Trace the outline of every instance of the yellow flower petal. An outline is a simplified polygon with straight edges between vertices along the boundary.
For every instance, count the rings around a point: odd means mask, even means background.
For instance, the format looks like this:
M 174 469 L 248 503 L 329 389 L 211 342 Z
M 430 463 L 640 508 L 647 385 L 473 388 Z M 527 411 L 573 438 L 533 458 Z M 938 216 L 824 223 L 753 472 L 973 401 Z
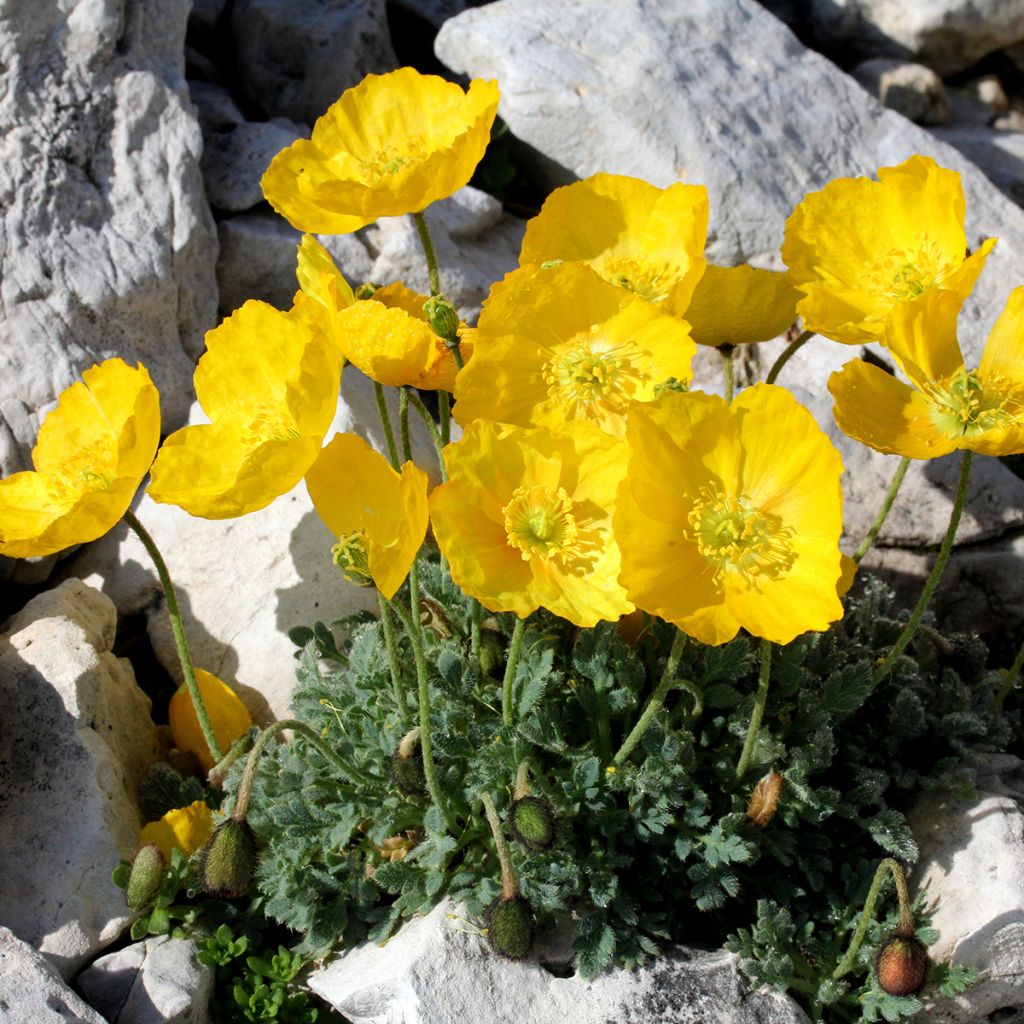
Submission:
M 190 856 L 202 847 L 212 833 L 212 813 L 204 801 L 197 801 L 186 807 L 168 811 L 159 821 L 150 823 L 144 826 L 140 833 L 140 845 L 152 844 L 159 847 L 166 861 L 170 862 L 174 849 L 180 850 L 186 857 Z
M 253 723 L 248 710 L 231 687 L 216 676 L 200 668 L 195 668 L 196 681 L 213 731 L 222 753 L 226 754 L 232 745 L 252 727 Z M 168 706 L 168 721 L 176 748 L 194 753 L 205 771 L 209 772 L 215 763 L 207 745 L 187 686 L 183 682 L 171 699 Z
M 369 75 L 342 95 L 317 122 L 309 140 L 299 140 L 275 157 L 260 183 L 270 204 L 299 230 L 323 233 L 349 233 L 384 216 L 418 212 L 467 184 L 488 143 L 499 97 L 497 83 L 472 80 L 467 93 L 456 84 L 405 67 L 384 75 Z
M 356 301 L 351 287 L 338 269 L 327 249 L 310 234 L 304 234 L 298 247 L 297 264 L 297 280 L 302 291 L 323 306 L 335 310 L 347 307 Z
M 1003 379 L 1024 386 L 1024 287 L 1018 287 L 1011 291 L 1005 307 L 993 327 L 982 355 L 978 372 L 984 379 Z
M 933 288 L 912 301 L 901 304 L 893 310 L 887 323 L 885 334 L 885 344 L 913 384 L 920 389 L 927 389 L 929 382 L 951 377 L 964 369 L 964 362 L 957 339 L 957 319 L 963 300 L 956 293 Z
M 747 265 L 724 267 L 708 264 L 698 283 L 692 299 L 685 313 L 694 340 L 699 344 L 715 346 L 743 344 L 769 340 L 781 334 L 796 321 L 796 304 L 802 296 L 787 283 L 784 273 L 754 268 Z

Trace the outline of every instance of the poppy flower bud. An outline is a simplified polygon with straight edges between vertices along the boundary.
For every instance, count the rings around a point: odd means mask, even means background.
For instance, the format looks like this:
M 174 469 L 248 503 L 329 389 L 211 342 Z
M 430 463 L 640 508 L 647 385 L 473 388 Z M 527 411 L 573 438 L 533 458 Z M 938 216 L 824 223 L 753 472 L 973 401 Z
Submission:
M 525 796 L 514 801 L 509 809 L 507 822 L 514 838 L 529 851 L 538 852 L 548 849 L 552 846 L 555 838 L 556 822 L 553 808 L 549 802 L 534 796 Z
M 451 303 L 439 296 L 434 296 L 427 300 L 423 308 L 428 321 L 434 332 L 452 346 L 458 343 L 459 314 Z
M 148 844 L 141 847 L 133 860 L 126 888 L 126 903 L 131 910 L 140 910 L 150 902 L 158 891 L 165 866 L 164 857 L 159 847 L 153 844 Z
M 214 833 L 199 853 L 199 875 L 203 889 L 210 895 L 220 898 L 231 899 L 244 895 L 250 885 L 255 869 L 258 855 L 256 839 L 247 821 L 231 818 L 224 822 Z
M 916 994 L 924 986 L 929 966 L 929 957 L 925 945 L 913 935 L 902 935 L 897 931 L 881 946 L 876 961 L 876 972 L 880 987 L 887 993 L 894 996 L 908 996 Z
M 533 910 L 527 900 L 519 895 L 511 898 L 501 898 L 490 906 L 487 917 L 487 938 L 490 945 L 497 953 L 511 960 L 524 960 L 529 954 L 533 946 L 534 928 Z

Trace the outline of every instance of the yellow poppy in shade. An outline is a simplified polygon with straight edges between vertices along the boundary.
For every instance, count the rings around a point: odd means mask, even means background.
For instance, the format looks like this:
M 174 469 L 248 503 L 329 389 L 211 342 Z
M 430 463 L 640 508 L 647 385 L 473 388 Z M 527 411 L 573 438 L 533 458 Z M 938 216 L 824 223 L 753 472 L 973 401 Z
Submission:
M 200 668 L 195 668 L 196 680 L 214 735 L 221 750 L 226 753 L 234 743 L 252 727 L 253 723 L 248 710 L 231 687 L 214 675 Z M 179 750 L 193 752 L 205 771 L 209 772 L 215 763 L 207 745 L 186 685 L 182 684 L 171 698 L 168 708 L 168 720 L 175 745 Z
M 18 472 L 0 482 L 0 554 L 15 557 L 45 556 L 105 535 L 123 516 L 153 460 L 160 437 L 159 395 L 144 366 L 132 367 L 116 357 L 85 370 L 81 378 L 60 394 L 57 406 L 45 418 L 32 453 L 34 471 Z
M 452 82 L 405 67 L 383 75 L 369 75 L 345 93 L 317 120 L 310 139 L 300 139 L 276 155 L 261 181 L 263 193 L 274 209 L 301 231 L 337 234 L 352 232 L 380 218 L 422 211 L 433 202 L 447 197 L 468 183 L 487 146 L 500 95 L 495 81 L 472 80 L 467 91 Z
M 699 641 L 714 645 L 729 641 L 740 629 L 782 645 L 809 630 L 823 630 L 844 614 L 838 593 L 843 569 L 838 543 L 842 529 L 841 458 L 809 413 L 783 388 L 762 384 L 743 391 L 730 403 L 705 393 L 667 393 L 654 402 L 632 407 L 628 425 L 629 469 L 620 490 L 614 524 L 622 556 L 621 581 L 637 607 L 670 621 Z
M 327 527 L 338 539 L 332 550 L 334 559 L 350 581 L 363 585 L 374 585 L 386 599 L 392 598 L 406 578 L 425 537 L 428 522 L 427 499 L 427 477 L 413 462 L 406 462 L 397 473 L 383 457 L 356 435 L 338 433 L 323 450 L 306 475 L 306 485 L 316 510 Z
M 805 295 L 797 306 L 805 328 L 842 343 L 860 344 L 883 337 L 885 320 L 894 309 L 935 287 L 955 294 L 962 303 L 971 290 L 996 240 L 988 238 L 972 255 L 966 256 L 965 202 L 959 173 L 940 167 L 930 157 L 914 156 L 898 166 L 879 169 L 877 182 L 867 178 L 840 178 L 804 198 L 787 220 L 782 254 L 791 284 Z
M 555 260 L 588 263 L 602 277 L 677 316 L 683 316 L 705 265 L 704 252 L 708 218 L 708 201 L 705 186 L 676 183 L 663 190 L 639 179 L 621 175 L 599 173 L 554 191 L 544 203 L 539 214 L 528 223 L 520 255 L 520 264 L 538 264 Z
M 693 340 L 699 344 L 713 346 L 746 344 L 770 340 L 785 332 L 796 321 L 796 306 L 801 295 L 787 283 L 785 274 L 744 265 L 725 267 L 708 264 L 697 286 L 685 314 Z
M 893 312 L 886 335 L 886 346 L 912 383 L 907 385 L 878 367 L 856 359 L 832 374 L 829 381 L 837 424 L 845 433 L 880 452 L 927 460 L 961 449 L 997 456 L 1024 452 L 1024 286 L 1012 290 L 1005 308 L 992 329 L 977 370 L 966 370 L 956 334 L 957 318 L 962 299 L 955 293 L 933 290 Z
M 186 807 L 170 810 L 158 821 L 149 823 L 142 828 L 139 839 L 140 845 L 154 844 L 160 849 L 167 863 L 171 860 L 174 848 L 180 850 L 187 858 L 202 847 L 212 833 L 213 827 L 213 818 L 211 810 L 204 801 L 196 801 Z
M 558 433 L 541 428 L 531 430 L 480 420 L 466 428 L 461 440 L 443 449 L 449 480 L 434 490 L 430 499 L 430 517 L 439 547 L 449 562 L 452 578 L 462 589 L 492 611 L 511 611 L 524 618 L 541 606 L 581 627 L 593 626 L 598 620 L 615 620 L 633 609 L 618 581 L 619 555 L 611 530 L 616 491 L 624 471 L 625 452 L 622 443 L 587 423 L 566 423 Z
M 586 421 L 618 436 L 624 432 L 626 412 L 631 401 L 649 401 L 666 380 L 689 381 L 695 347 L 686 324 L 622 289 L 610 285 L 585 264 L 564 264 L 554 267 L 525 267 L 511 274 L 493 288 L 474 332 L 474 356 L 457 378 L 455 417 L 463 425 L 479 418 L 515 424 L 559 427 L 566 422 Z
M 340 371 L 340 356 L 326 334 L 312 329 L 299 318 L 252 299 L 206 335 L 207 351 L 200 360 L 194 378 L 197 399 L 212 423 L 186 427 L 167 437 L 156 458 L 148 491 L 154 500 L 180 506 L 192 515 L 210 519 L 233 518 L 261 508 L 296 485 L 316 458 L 337 406 Z

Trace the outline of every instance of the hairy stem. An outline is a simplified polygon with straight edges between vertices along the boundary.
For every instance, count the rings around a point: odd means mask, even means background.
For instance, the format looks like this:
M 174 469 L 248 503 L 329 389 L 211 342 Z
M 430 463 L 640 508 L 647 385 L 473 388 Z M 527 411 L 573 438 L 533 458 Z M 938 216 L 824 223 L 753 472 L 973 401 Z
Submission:
M 734 362 L 735 346 L 726 344 L 719 346 L 718 350 L 722 359 L 723 381 L 723 392 L 725 400 L 731 403 L 734 396 Z
M 409 405 L 411 388 L 404 386 L 399 389 L 399 416 L 401 443 L 402 459 L 409 462 L 412 458 L 410 429 L 409 424 Z
M 403 683 L 394 628 L 388 605 L 383 596 L 378 594 L 380 619 L 385 640 L 393 691 L 403 725 L 407 725 L 410 720 L 410 711 Z
M 443 456 L 444 442 L 432 415 L 415 390 L 411 388 L 404 389 L 407 393 L 408 402 L 415 408 L 422 418 L 437 454 L 442 482 L 447 481 L 447 474 Z
M 412 215 L 427 265 L 428 271 L 429 287 L 431 296 L 439 296 L 441 291 L 438 265 L 433 244 L 423 213 L 419 212 Z
M 494 803 L 489 793 L 481 792 L 479 798 L 483 806 L 493 837 L 500 866 L 502 883 L 502 898 L 507 901 L 515 899 L 519 896 L 518 878 L 512 863 L 510 851 L 502 830 L 501 823 Z
M 388 408 L 383 385 L 375 381 L 374 383 L 377 405 L 387 445 L 389 458 L 393 468 L 397 470 L 399 466 L 399 460 L 392 422 Z
M 910 464 L 911 460 L 907 457 L 902 457 L 878 514 L 870 529 L 853 555 L 853 560 L 859 564 L 870 549 L 877 537 L 888 516 Z
M 760 648 L 760 667 L 758 688 L 747 734 L 736 770 L 737 779 L 741 779 L 748 769 L 755 747 L 767 699 L 769 689 L 772 651 L 772 643 L 762 638 Z
M 506 728 L 511 728 L 513 724 L 513 705 L 515 676 L 520 656 L 523 637 L 525 632 L 526 620 L 522 618 L 517 618 L 508 650 L 506 666 L 503 680 L 502 697 L 502 712 L 503 722 Z
M 815 336 L 815 332 L 809 331 L 804 331 L 792 342 L 787 346 L 774 362 L 765 379 L 765 383 L 774 384 L 783 368 L 796 352 L 808 341 Z

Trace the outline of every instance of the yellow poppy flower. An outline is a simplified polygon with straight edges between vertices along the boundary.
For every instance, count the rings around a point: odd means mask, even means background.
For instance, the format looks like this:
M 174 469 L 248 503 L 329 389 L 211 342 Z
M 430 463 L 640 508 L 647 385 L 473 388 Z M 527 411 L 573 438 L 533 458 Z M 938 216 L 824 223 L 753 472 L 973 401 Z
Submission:
M 706 263 L 703 255 L 707 231 L 708 201 L 705 186 L 676 183 L 664 190 L 633 177 L 600 173 L 553 191 L 544 203 L 540 213 L 528 223 L 520 255 L 521 264 L 538 264 L 555 260 L 585 262 L 608 281 L 663 307 L 665 312 L 683 316 Z
M 12 557 L 33 557 L 47 555 L 103 536 L 123 516 L 153 460 L 160 434 L 159 395 L 144 366 L 132 367 L 116 357 L 83 371 L 82 379 L 65 390 L 43 422 L 32 455 L 35 471 L 20 472 L 0 481 L 0 553 Z
M 427 501 L 427 477 L 413 462 L 405 462 L 399 474 L 363 440 L 352 434 L 337 434 L 323 450 L 306 475 L 306 485 L 315 508 L 327 527 L 339 539 L 333 550 L 334 560 L 352 582 L 375 586 L 385 598 L 392 598 L 406 578 L 425 537 L 428 522 Z
M 196 681 L 216 739 L 222 751 L 226 753 L 234 743 L 252 727 L 253 723 L 248 710 L 231 687 L 214 675 L 200 668 L 195 668 Z M 207 745 L 186 685 L 182 684 L 171 698 L 168 708 L 168 719 L 175 746 L 180 750 L 193 752 L 205 771 L 209 772 L 215 763 Z
M 956 334 L 960 295 L 935 289 L 893 312 L 886 334 L 886 345 L 911 382 L 909 386 L 879 368 L 857 359 L 832 374 L 829 381 L 837 423 L 845 433 L 880 452 L 927 460 L 962 448 L 995 456 L 1024 452 L 1024 286 L 1010 293 L 1006 307 L 994 325 L 977 370 L 966 370 Z
M 624 433 L 626 412 L 631 401 L 649 401 L 666 380 L 690 381 L 691 361 L 696 349 L 686 324 L 622 289 L 610 285 L 586 265 L 576 263 L 547 268 L 531 266 L 512 273 L 492 289 L 474 333 L 474 359 L 460 372 L 456 384 L 455 418 L 463 425 L 480 418 L 521 425 L 540 425 L 556 429 L 568 421 L 588 421 L 615 435 Z
M 786 282 L 785 274 L 744 265 L 724 267 L 709 264 L 697 285 L 685 315 L 695 342 L 709 346 L 736 345 L 771 340 L 787 330 L 796 320 L 796 306 L 801 295 Z
M 492 611 L 511 611 L 524 618 L 541 606 L 581 627 L 593 626 L 598 620 L 615 620 L 633 609 L 618 581 L 619 553 L 610 529 L 616 490 L 625 469 L 623 444 L 588 423 L 568 423 L 557 433 L 541 428 L 531 430 L 480 420 L 467 427 L 461 440 L 443 449 L 449 480 L 434 490 L 430 499 L 430 517 L 439 547 L 448 560 L 454 582 Z
M 896 308 L 932 288 L 941 288 L 956 295 L 961 303 L 970 292 L 996 240 L 988 239 L 966 259 L 965 202 L 959 173 L 938 166 L 930 157 L 916 156 L 895 167 L 880 168 L 877 182 L 866 178 L 838 179 L 804 198 L 787 220 L 782 254 L 791 284 L 805 295 L 797 306 L 805 328 L 846 344 L 860 344 L 883 337 L 886 318 Z
M 140 845 L 154 844 L 160 849 L 167 863 L 171 860 L 174 849 L 178 849 L 186 856 L 190 856 L 202 847 L 212 833 L 212 812 L 205 802 L 200 800 L 182 808 L 170 810 L 158 821 L 147 824 L 142 828 L 139 839 Z
M 783 388 L 762 384 L 743 391 L 730 404 L 712 395 L 667 393 L 654 402 L 632 407 L 628 427 L 629 466 L 618 496 L 615 531 L 622 553 L 621 581 L 637 607 L 672 622 L 704 644 L 722 644 L 742 629 L 781 645 L 810 630 L 822 630 L 844 614 L 838 592 L 842 568 L 838 543 L 842 529 L 841 458 L 809 413 Z
M 323 332 L 313 331 L 298 318 L 252 299 L 206 335 L 207 351 L 200 360 L 194 378 L 197 399 L 212 423 L 186 427 L 167 437 L 153 465 L 149 492 L 155 501 L 181 506 L 192 515 L 210 519 L 233 518 L 261 508 L 296 485 L 315 459 L 336 410 L 341 364 L 334 346 Z
M 472 80 L 467 93 L 456 84 L 405 67 L 383 75 L 369 75 L 345 93 L 317 120 L 310 139 L 300 139 L 276 155 L 261 181 L 263 192 L 273 208 L 301 231 L 348 234 L 380 218 L 422 211 L 433 202 L 447 197 L 468 183 L 487 146 L 500 95 L 495 81 Z

